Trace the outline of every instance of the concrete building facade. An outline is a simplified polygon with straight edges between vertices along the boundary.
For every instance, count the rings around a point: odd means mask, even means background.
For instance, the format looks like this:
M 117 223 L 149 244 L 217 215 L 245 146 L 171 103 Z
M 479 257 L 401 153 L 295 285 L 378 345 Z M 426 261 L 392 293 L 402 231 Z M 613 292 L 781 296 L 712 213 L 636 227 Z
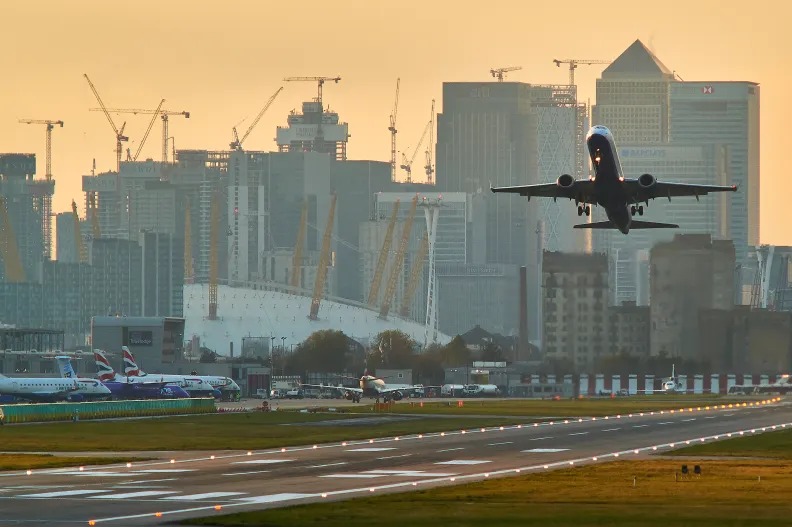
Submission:
M 610 352 L 616 354 L 626 354 L 638 357 L 645 357 L 649 355 L 650 349 L 650 306 L 638 305 L 634 302 L 626 301 L 620 305 L 608 307 L 610 323 Z

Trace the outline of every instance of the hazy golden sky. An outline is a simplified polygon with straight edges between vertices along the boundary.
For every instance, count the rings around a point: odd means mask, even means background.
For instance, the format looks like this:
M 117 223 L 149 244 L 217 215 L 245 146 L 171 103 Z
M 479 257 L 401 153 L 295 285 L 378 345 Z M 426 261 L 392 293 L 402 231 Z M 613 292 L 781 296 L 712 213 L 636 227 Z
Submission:
M 334 2 L 155 0 L 112 2 L 105 0 L 3 0 L 0 6 L 0 73 L 0 152 L 36 152 L 40 176 L 44 175 L 44 126 L 17 124 L 19 118 L 65 120 L 64 128 L 53 131 L 53 173 L 56 180 L 55 211 L 68 211 L 72 199 L 80 197 L 81 175 L 90 173 L 93 158 L 101 172 L 115 167 L 114 135 L 102 113 L 87 111 L 97 104 L 82 74 L 88 73 L 108 107 L 155 108 L 163 97 L 169 110 L 190 110 L 191 118 L 172 117 L 170 128 L 177 148 L 226 149 L 236 123 L 243 132 L 272 93 L 283 84 L 285 88 L 244 144 L 247 149 L 274 150 L 275 126 L 284 125 L 287 112 L 315 95 L 315 83 L 282 83 L 283 76 L 342 76 L 342 82 L 325 86 L 324 99 L 350 126 L 350 158 L 388 160 L 390 141 L 387 129 L 397 77 L 401 77 L 398 149 L 411 152 L 429 117 L 432 97 L 441 111 L 442 81 L 491 81 L 490 68 L 517 65 L 524 68 L 509 75 L 510 80 L 541 84 L 566 84 L 568 71 L 551 63 L 553 58 L 614 59 L 638 37 L 685 80 L 747 80 L 761 84 L 761 242 L 792 245 L 792 206 L 783 197 L 792 195 L 792 172 L 789 164 L 792 72 L 792 6 L 783 0 L 755 0 L 749 3 L 726 0 L 666 0 L 657 4 L 634 0 L 543 2 L 502 0 L 494 2 L 353 0 Z M 583 98 L 595 99 L 595 83 L 602 66 L 579 66 L 576 76 Z M 125 120 L 133 154 L 147 126 L 147 116 L 114 116 L 119 126 Z M 161 124 L 157 121 L 140 157 L 161 158 Z

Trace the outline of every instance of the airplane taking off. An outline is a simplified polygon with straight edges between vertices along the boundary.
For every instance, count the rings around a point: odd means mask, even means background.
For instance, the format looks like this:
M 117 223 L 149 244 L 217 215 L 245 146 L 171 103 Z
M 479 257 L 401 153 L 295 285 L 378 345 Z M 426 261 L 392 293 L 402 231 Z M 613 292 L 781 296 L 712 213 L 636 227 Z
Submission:
M 424 390 L 425 386 L 400 384 L 386 384 L 383 378 L 370 375 L 367 369 L 359 379 L 360 388 L 356 388 L 340 386 L 303 384 L 301 386 L 340 390 L 346 398 L 358 403 L 363 396 L 370 396 L 379 400 L 381 397 L 386 402 L 390 400 L 398 401 L 411 392 L 420 390 Z
M 555 183 L 549 183 L 491 188 L 494 193 L 514 193 L 527 197 L 563 198 L 576 201 L 578 216 L 591 214 L 590 204 L 602 206 L 608 217 L 607 221 L 575 225 L 574 228 L 604 229 L 616 229 L 625 234 L 634 229 L 679 228 L 677 224 L 633 220 L 634 214 L 643 215 L 643 202 L 648 208 L 649 200 L 657 198 L 666 198 L 670 201 L 672 197 L 693 196 L 698 200 L 700 196 L 713 192 L 736 192 L 736 185 L 725 186 L 664 182 L 659 182 L 653 175 L 646 173 L 635 179 L 625 179 L 612 133 L 606 126 L 597 125 L 590 129 L 586 137 L 586 144 L 595 174 L 587 179 L 576 180 L 569 174 L 562 174 Z

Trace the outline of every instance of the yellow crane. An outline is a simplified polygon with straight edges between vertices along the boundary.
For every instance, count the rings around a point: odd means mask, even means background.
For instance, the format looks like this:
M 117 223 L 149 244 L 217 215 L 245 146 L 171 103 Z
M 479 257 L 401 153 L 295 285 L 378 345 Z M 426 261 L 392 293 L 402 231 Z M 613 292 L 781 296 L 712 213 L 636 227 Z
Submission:
M 307 77 L 287 77 L 282 80 L 289 82 L 302 81 L 317 82 L 318 86 L 318 95 L 315 101 L 319 103 L 320 107 L 323 112 L 322 100 L 323 88 L 323 84 L 327 81 L 332 81 L 337 84 L 341 79 L 341 76 L 332 77 L 312 76 Z
M 27 124 L 46 124 L 46 149 L 45 153 L 46 167 L 46 172 L 45 177 L 48 182 L 52 179 L 51 166 L 51 143 L 52 131 L 57 124 L 62 128 L 65 123 L 61 120 L 46 120 L 24 119 L 20 119 L 18 123 Z
M 379 253 L 368 299 L 368 305 L 372 307 L 376 305 L 378 299 L 380 286 L 383 273 L 392 242 L 393 233 L 400 204 L 399 199 L 394 203 L 392 212 L 381 249 Z
M 397 77 L 395 101 L 393 109 L 390 115 L 390 124 L 388 128 L 390 132 L 391 138 L 391 181 L 396 181 L 396 139 L 397 131 L 396 124 L 398 107 L 399 97 L 399 91 L 400 79 Z
M 184 246 L 184 279 L 185 283 L 192 284 L 194 281 L 194 275 L 192 251 L 191 228 L 191 209 L 189 199 L 186 199 L 185 207 Z
M 384 298 L 380 310 L 379 318 L 386 319 L 391 305 L 396 288 L 399 276 L 403 266 L 404 258 L 417 208 L 418 198 L 418 194 L 413 198 L 410 211 L 402 231 L 402 235 L 391 271 Z
M 428 233 L 425 232 L 420 245 L 419 250 L 414 260 L 402 300 L 402 304 L 400 310 L 400 315 L 406 318 L 409 314 L 410 306 L 417 288 L 420 275 L 423 269 L 428 250 Z
M 154 110 L 146 109 L 142 109 L 94 108 L 88 109 L 91 111 L 105 111 L 110 113 L 152 115 L 152 118 L 149 124 L 146 132 L 138 147 L 136 154 L 132 157 L 136 160 L 141 151 L 156 118 L 159 114 L 163 124 L 162 141 L 162 162 L 168 162 L 168 151 L 167 147 L 169 134 L 169 116 L 174 115 L 178 115 L 190 118 L 190 111 L 173 111 L 162 109 L 161 108 L 166 99 L 162 99 L 158 107 Z
M 76 203 L 73 199 L 72 204 L 72 210 L 74 229 L 74 240 L 77 260 L 82 263 L 86 263 L 88 259 L 87 250 L 81 234 L 80 222 Z
M 208 320 L 217 320 L 218 296 L 218 252 L 217 247 L 219 236 L 219 230 L 220 212 L 218 190 L 213 195 L 211 203 L 210 222 L 210 251 L 209 274 L 209 307 Z
M 120 172 L 120 165 L 122 153 L 122 142 L 128 141 L 128 137 L 123 135 L 126 122 L 124 122 L 119 131 L 111 117 L 98 92 L 86 73 L 84 75 L 93 93 L 113 130 L 116 137 L 116 157 L 117 159 L 116 172 Z
M 417 156 L 417 154 L 428 132 L 432 125 L 432 121 L 428 122 L 423 131 L 422 135 L 413 152 L 411 158 L 408 159 L 404 153 L 402 153 L 402 163 L 399 168 L 403 169 L 407 174 L 406 182 L 412 182 L 411 171 L 411 167 Z
M 324 295 L 324 290 L 330 257 L 331 239 L 333 228 L 336 203 L 337 197 L 335 193 L 332 196 L 328 219 L 324 234 L 319 263 L 317 270 L 309 317 L 312 320 L 318 320 L 318 313 L 321 300 Z
M 503 82 L 504 78 L 504 74 L 509 72 L 521 70 L 523 68 L 520 66 L 513 66 L 511 67 L 495 68 L 490 70 L 492 77 L 497 78 L 498 82 Z
M 434 147 L 434 131 L 435 109 L 435 101 L 433 98 L 429 126 L 429 142 L 425 154 L 426 163 L 424 167 L 427 178 L 427 183 L 432 184 L 434 171 L 433 158 L 432 154 Z
M 563 64 L 569 64 L 569 86 L 575 85 L 575 70 L 579 64 L 585 65 L 602 64 L 609 64 L 612 62 L 607 60 L 590 59 L 552 59 L 558 68 Z
M 300 287 L 300 273 L 302 265 L 302 254 L 307 225 L 308 207 L 308 203 L 306 199 L 303 203 L 300 220 L 297 238 L 293 255 L 291 281 L 290 283 L 292 287 Z
M 20 283 L 25 282 L 26 278 L 24 270 L 19 253 L 14 230 L 7 211 L 5 198 L 0 197 L 0 250 L 5 266 L 5 281 L 11 283 Z
M 263 108 L 262 108 L 241 139 L 238 136 L 236 126 L 232 127 L 232 131 L 234 139 L 230 144 L 230 149 L 242 151 L 242 144 L 265 113 L 278 95 L 283 89 L 282 85 L 269 99 Z

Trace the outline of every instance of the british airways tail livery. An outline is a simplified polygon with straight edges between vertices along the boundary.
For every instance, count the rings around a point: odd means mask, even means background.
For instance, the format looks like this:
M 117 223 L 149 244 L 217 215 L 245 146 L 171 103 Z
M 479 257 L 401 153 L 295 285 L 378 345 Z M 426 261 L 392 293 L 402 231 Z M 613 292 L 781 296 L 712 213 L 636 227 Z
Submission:
M 676 224 L 634 220 L 635 215 L 643 216 L 644 205 L 648 206 L 650 200 L 657 198 L 666 198 L 670 201 L 672 197 L 693 196 L 698 198 L 711 192 L 736 192 L 737 186 L 704 185 L 658 181 L 653 175 L 646 173 L 635 179 L 625 178 L 612 134 L 606 126 L 597 125 L 591 128 L 586 137 L 586 144 L 593 167 L 593 175 L 587 179 L 576 179 L 568 174 L 561 175 L 555 183 L 550 183 L 490 188 L 494 193 L 514 193 L 527 197 L 563 198 L 575 201 L 578 216 L 590 216 L 592 204 L 604 207 L 608 221 L 575 225 L 574 228 L 605 229 L 616 229 L 625 234 L 634 229 L 679 228 Z

